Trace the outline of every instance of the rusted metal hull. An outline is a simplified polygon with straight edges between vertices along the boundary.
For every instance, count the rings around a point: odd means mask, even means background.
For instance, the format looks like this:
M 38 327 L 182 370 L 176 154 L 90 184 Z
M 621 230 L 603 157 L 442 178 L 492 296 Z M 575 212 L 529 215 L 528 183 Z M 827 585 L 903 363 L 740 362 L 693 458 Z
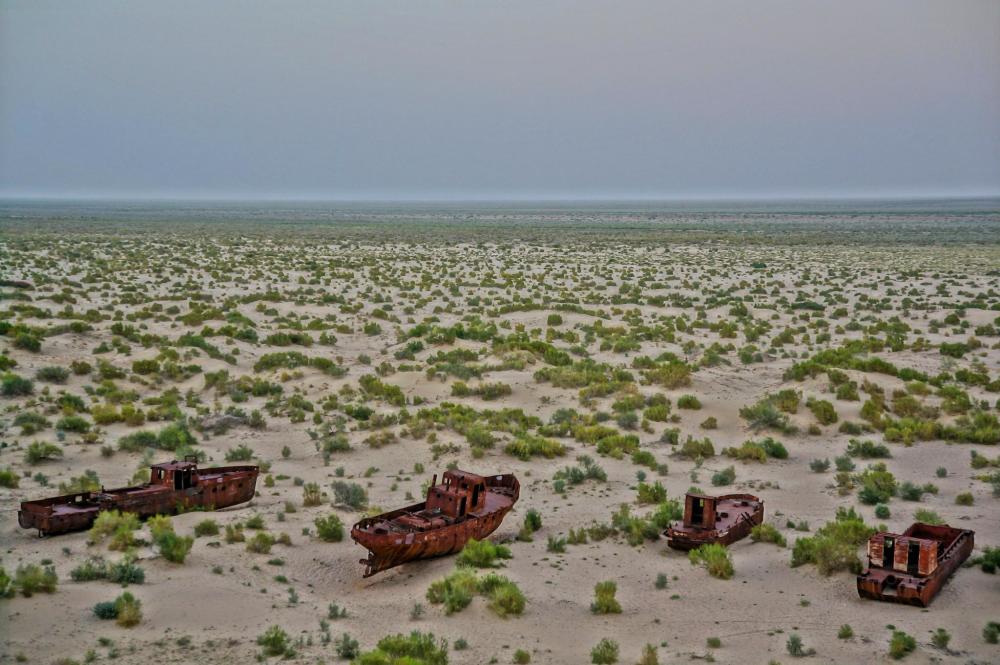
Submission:
M 748 494 L 729 494 L 716 497 L 719 520 L 715 528 L 702 528 L 681 523 L 673 525 L 664 532 L 669 547 L 679 550 L 687 551 L 708 543 L 719 543 L 727 546 L 749 535 L 753 527 L 763 523 L 764 515 L 764 503 L 758 497 Z
M 470 539 L 483 540 L 496 530 L 519 497 L 519 483 L 512 474 L 487 477 L 487 509 L 478 514 L 471 514 L 456 523 L 424 531 L 389 531 L 385 533 L 376 533 L 379 525 L 390 523 L 399 516 L 421 512 L 425 504 L 421 503 L 360 521 L 352 527 L 351 538 L 369 551 L 368 557 L 359 561 L 365 565 L 364 577 L 369 577 L 377 573 L 411 561 L 449 555 L 459 552 Z
M 869 566 L 863 573 L 857 576 L 857 589 L 860 597 L 870 599 L 924 607 L 928 606 L 954 572 L 972 553 L 974 546 L 974 532 L 970 530 L 961 530 L 960 534 L 938 559 L 936 569 L 927 576 L 916 575 L 896 570 Z
M 17 516 L 20 527 L 37 529 L 41 536 L 61 534 L 90 528 L 100 512 L 114 510 L 134 513 L 143 518 L 159 514 L 169 515 L 196 509 L 213 510 L 249 501 L 253 498 L 258 471 L 257 466 L 235 466 L 200 470 L 196 486 L 178 490 L 162 485 L 149 484 L 96 492 L 87 492 L 22 502 Z

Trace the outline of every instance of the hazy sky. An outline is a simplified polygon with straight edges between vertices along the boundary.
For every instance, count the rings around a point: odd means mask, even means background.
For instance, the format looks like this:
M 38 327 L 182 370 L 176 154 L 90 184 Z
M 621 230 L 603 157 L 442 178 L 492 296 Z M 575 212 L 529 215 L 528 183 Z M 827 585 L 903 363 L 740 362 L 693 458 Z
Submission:
M 1000 194 L 1000 0 L 960 0 L 502 1 L 435 2 L 424 0 L 335 2 L 224 0 L 89 1 L 0 0 L 0 196 L 289 197 L 373 199 L 910 195 Z

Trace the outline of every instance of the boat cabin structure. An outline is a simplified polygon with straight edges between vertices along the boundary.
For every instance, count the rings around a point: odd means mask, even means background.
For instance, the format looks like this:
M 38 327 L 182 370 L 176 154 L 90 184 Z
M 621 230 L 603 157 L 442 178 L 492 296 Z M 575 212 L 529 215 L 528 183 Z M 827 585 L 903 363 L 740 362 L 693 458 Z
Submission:
M 729 494 L 717 496 L 689 493 L 685 497 L 685 504 L 683 520 L 680 524 L 674 524 L 664 532 L 670 547 L 681 550 L 689 550 L 707 543 L 719 543 L 727 545 L 748 535 L 753 527 L 762 523 L 764 510 L 763 501 L 754 495 L 746 494 Z
M 930 603 L 950 576 L 970 555 L 974 546 L 974 531 L 942 525 L 933 525 L 917 522 L 900 534 L 882 532 L 870 537 L 868 544 L 868 569 L 857 577 L 858 594 L 864 598 L 909 604 L 925 607 Z

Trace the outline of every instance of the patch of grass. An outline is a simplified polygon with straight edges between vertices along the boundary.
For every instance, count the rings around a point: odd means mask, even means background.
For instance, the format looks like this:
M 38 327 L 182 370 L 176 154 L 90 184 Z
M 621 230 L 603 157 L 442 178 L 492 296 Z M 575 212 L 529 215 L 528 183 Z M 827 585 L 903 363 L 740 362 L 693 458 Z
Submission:
M 692 565 L 702 565 L 711 576 L 721 579 L 730 579 L 734 573 L 734 568 L 727 547 L 717 543 L 709 543 L 689 551 L 689 560 Z

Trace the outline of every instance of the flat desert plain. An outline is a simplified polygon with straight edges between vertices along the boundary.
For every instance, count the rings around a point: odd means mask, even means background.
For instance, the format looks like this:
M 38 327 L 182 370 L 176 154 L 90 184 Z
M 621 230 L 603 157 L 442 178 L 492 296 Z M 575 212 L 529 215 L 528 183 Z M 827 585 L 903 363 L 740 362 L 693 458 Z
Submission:
M 734 663 L 1000 662 L 1000 577 L 994 573 L 1000 542 L 1000 216 L 993 214 L 656 214 L 647 211 L 360 211 L 324 215 L 179 212 L 160 217 L 74 213 L 6 215 L 0 240 L 1 278 L 31 282 L 1 289 L 0 534 L 5 599 L 0 599 L 0 663 L 234 663 L 288 659 L 305 663 Z M 481 474 L 516 473 L 521 499 L 477 556 L 424 559 L 363 579 L 365 551 L 348 534 L 359 518 L 421 501 L 432 475 L 453 467 Z M 17 524 L 20 501 L 147 482 L 149 465 L 191 455 L 203 466 L 260 464 L 254 500 L 222 510 L 130 524 L 127 515 L 100 532 L 41 537 Z M 879 528 L 899 533 L 917 519 L 975 530 L 976 549 L 927 609 L 859 599 L 854 575 L 867 564 L 866 539 Z M 667 547 L 662 531 L 678 519 L 688 491 L 752 493 L 765 500 L 765 528 L 700 562 Z M 383 637 L 427 633 L 422 656 L 399 660 L 400 645 Z M 505 577 L 509 595 L 499 599 L 480 583 L 491 573 Z

